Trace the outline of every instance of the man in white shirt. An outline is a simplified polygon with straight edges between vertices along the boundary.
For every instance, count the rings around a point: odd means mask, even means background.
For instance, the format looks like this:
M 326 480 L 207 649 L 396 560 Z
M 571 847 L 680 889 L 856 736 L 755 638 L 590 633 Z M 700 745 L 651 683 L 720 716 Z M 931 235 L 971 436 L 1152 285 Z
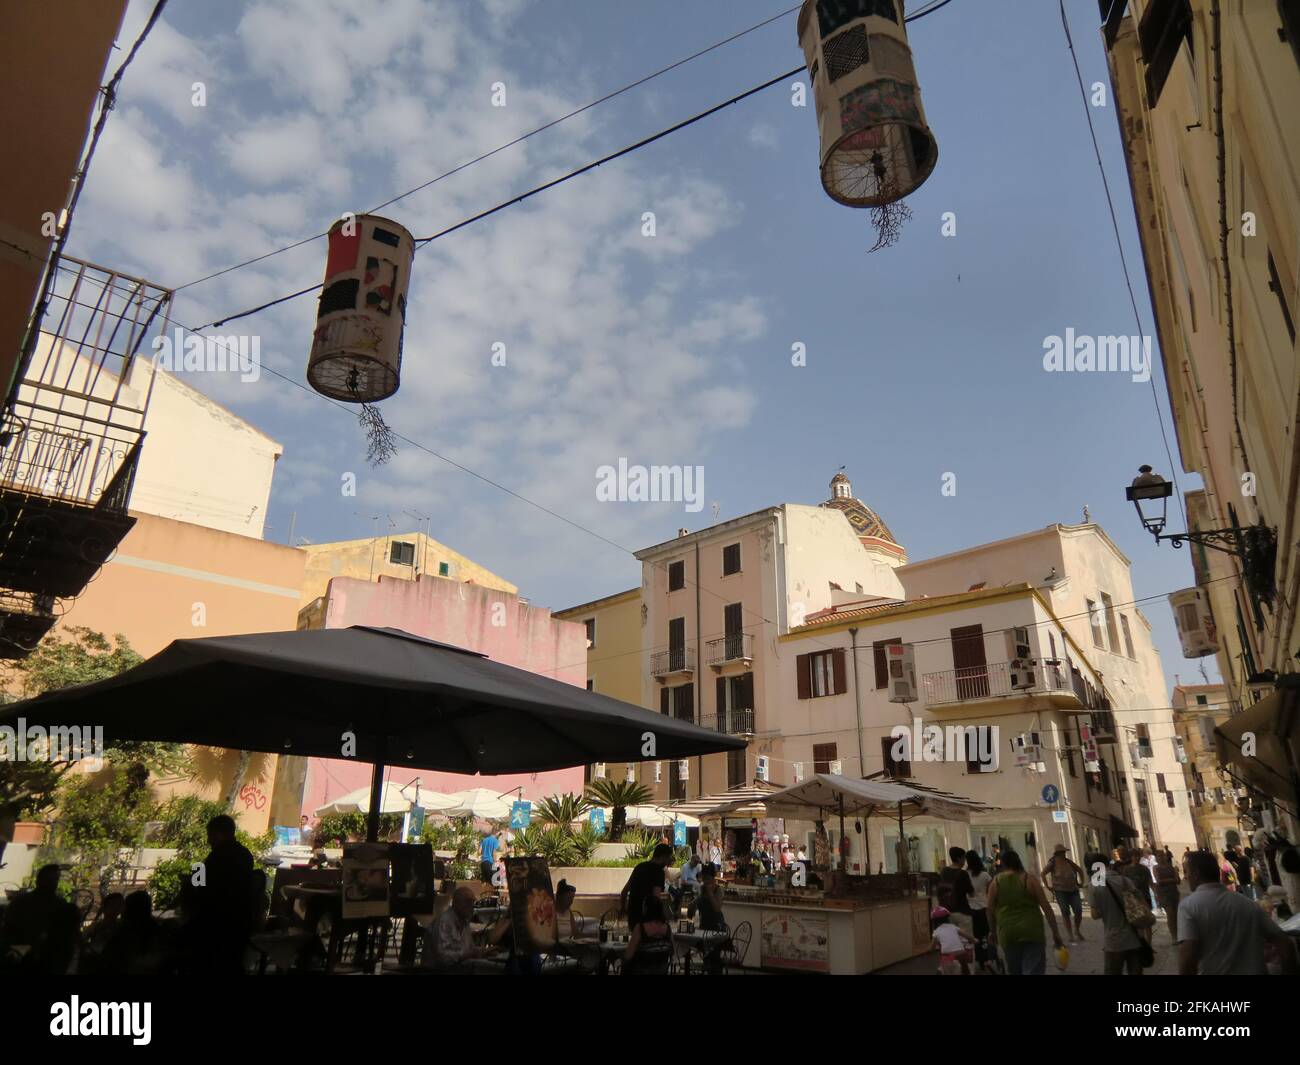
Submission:
M 502 971 L 501 967 L 483 960 L 488 951 L 474 943 L 471 922 L 474 911 L 475 895 L 472 889 L 463 886 L 456 889 L 451 904 L 440 916 L 426 934 L 425 966 L 438 972 L 464 974 L 471 974 Z

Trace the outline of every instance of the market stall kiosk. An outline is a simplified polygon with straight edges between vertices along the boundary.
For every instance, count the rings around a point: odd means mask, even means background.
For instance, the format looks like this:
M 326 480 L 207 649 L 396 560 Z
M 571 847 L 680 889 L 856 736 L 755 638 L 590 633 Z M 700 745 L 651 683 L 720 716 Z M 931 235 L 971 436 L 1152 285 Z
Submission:
M 868 973 L 928 952 L 931 941 L 929 914 L 936 896 L 937 874 L 906 872 L 853 877 L 836 868 L 820 868 L 816 857 L 772 876 L 755 869 L 739 868 L 724 892 L 724 914 L 731 929 L 747 921 L 751 927 L 750 946 L 743 963 L 746 968 L 807 971 L 843 975 Z M 892 816 L 927 814 L 968 821 L 971 810 L 985 808 L 973 801 L 912 785 L 819 774 L 800 784 L 764 797 L 765 816 L 822 823 L 830 817 L 888 812 Z M 710 812 L 725 815 L 727 806 Z

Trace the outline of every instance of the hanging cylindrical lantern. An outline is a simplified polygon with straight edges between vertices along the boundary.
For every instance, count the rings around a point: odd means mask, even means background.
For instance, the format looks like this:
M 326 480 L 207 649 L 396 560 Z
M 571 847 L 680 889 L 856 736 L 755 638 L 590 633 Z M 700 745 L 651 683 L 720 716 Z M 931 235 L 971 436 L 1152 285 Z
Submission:
M 937 161 L 937 143 L 925 119 L 899 0 L 805 0 L 796 25 L 808 68 L 819 125 L 822 183 L 827 193 L 838 202 L 855 207 L 876 207 L 897 201 L 917 189 L 931 173 Z
M 340 401 L 366 403 L 385 399 L 398 391 L 407 299 L 415 242 L 408 229 L 386 218 L 370 215 L 348 216 L 333 225 L 328 234 L 328 257 L 307 373 L 308 383 L 318 392 Z

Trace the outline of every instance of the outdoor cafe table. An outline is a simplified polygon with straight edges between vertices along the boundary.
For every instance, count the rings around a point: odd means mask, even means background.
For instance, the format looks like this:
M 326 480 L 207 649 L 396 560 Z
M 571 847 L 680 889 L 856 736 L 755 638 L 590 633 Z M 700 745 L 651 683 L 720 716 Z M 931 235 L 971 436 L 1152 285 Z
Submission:
M 697 930 L 690 932 L 673 932 L 674 947 L 685 947 L 684 953 L 684 975 L 690 975 L 692 954 L 696 950 L 702 951 L 709 946 L 721 946 L 731 941 L 731 934 L 726 931 Z

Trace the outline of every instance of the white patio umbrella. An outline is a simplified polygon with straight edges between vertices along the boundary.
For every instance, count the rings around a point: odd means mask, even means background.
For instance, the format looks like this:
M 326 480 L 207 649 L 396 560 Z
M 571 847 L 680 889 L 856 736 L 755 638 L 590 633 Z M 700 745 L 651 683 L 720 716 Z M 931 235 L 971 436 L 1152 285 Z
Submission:
M 315 809 L 314 815 L 319 817 L 331 814 L 343 814 L 356 812 L 369 813 L 370 787 L 366 786 L 350 792 Z M 380 809 L 381 814 L 404 814 L 416 800 L 417 790 L 413 782 L 402 787 L 391 781 L 384 784 Z M 454 801 L 450 796 L 420 788 L 418 792 L 419 804 L 428 811 L 441 812 L 446 805 Z
M 446 797 L 454 803 L 438 811 L 449 817 L 468 816 L 485 820 L 509 820 L 514 800 L 514 793 L 508 793 L 503 797 L 491 789 L 481 788 L 472 788 L 464 791 L 452 793 Z
M 683 813 L 675 813 L 672 809 L 653 805 L 636 805 L 625 807 L 627 825 L 637 824 L 647 828 L 662 828 L 673 824 L 675 820 L 682 820 L 688 828 L 699 828 L 699 819 Z M 604 807 L 607 825 L 612 823 L 613 807 Z M 589 814 L 583 817 L 584 822 L 589 818 Z

